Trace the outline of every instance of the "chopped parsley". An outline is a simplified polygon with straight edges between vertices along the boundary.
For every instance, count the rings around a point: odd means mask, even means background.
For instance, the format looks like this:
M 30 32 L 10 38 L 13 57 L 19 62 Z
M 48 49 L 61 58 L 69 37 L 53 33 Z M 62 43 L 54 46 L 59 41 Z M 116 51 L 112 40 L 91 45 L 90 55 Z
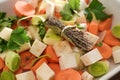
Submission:
M 28 38 L 26 30 L 22 27 L 19 27 L 17 28 L 13 31 L 12 32 L 9 40 L 8 41 L 7 45 L 8 49 L 13 50 L 21 49 L 20 48 L 20 46 L 25 43 L 28 42 L 29 42 L 29 36 Z
M 0 12 L 0 31 L 5 27 L 11 27 L 15 20 L 17 20 L 17 17 L 15 16 L 7 16 L 5 12 Z
M 80 0 L 69 0 L 68 3 L 66 3 L 63 9 L 60 13 L 62 17 L 62 19 L 68 21 L 72 19 L 73 18 L 74 10 L 78 11 L 80 6 Z
M 104 10 L 105 8 L 102 3 L 97 0 L 92 0 L 92 2 L 90 4 L 85 10 L 86 17 L 88 21 L 92 21 L 93 17 L 93 15 L 97 18 L 95 19 L 102 21 L 108 18 L 110 16 L 108 15 L 104 12 Z
M 38 25 L 39 29 L 39 35 L 41 39 L 43 39 L 45 35 L 46 31 L 45 25 L 44 22 L 40 21 L 39 21 Z

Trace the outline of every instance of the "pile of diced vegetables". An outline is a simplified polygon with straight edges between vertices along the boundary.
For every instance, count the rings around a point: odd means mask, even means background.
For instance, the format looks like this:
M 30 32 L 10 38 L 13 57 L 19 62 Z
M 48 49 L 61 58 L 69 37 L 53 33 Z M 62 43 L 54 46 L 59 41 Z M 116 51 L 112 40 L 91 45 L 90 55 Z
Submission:
M 98 0 L 92 0 L 91 2 L 88 0 L 39 0 L 41 1 L 35 0 L 17 0 L 14 6 L 14 11 L 17 16 L 8 16 L 7 13 L 1 11 L 0 14 L 0 80 L 93 80 L 97 77 L 101 77 L 109 71 L 110 64 L 109 59 L 113 60 L 115 64 L 120 64 L 120 25 L 112 26 L 112 19 L 114 15 L 106 13 L 104 10 L 105 8 L 103 4 Z M 85 36 L 80 36 L 81 38 L 75 38 L 75 33 L 74 32 L 86 34 L 85 37 L 86 39 L 81 40 Z M 74 28 L 73 35 L 66 32 L 67 33 L 63 35 L 66 29 L 71 29 Z M 59 33 L 60 24 L 63 24 L 62 29 Z M 84 43 L 86 45 L 83 45 L 83 41 Z M 69 37 L 72 35 L 73 37 Z M 72 31 L 67 31 L 70 32 Z M 78 44 L 75 43 L 80 43 Z

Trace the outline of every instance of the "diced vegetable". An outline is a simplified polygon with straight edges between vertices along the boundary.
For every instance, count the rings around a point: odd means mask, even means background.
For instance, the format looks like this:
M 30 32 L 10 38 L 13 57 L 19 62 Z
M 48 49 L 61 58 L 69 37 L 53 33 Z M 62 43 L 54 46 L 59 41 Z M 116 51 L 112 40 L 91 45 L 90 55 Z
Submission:
M 57 42 L 61 41 L 62 39 L 60 35 L 56 34 L 53 30 L 49 29 L 48 29 L 43 39 L 43 42 L 49 45 L 53 45 Z
M 10 37 L 13 30 L 10 28 L 4 27 L 0 33 L 0 37 L 5 40 L 8 41 Z
M 73 69 L 64 69 L 66 70 L 62 70 L 57 74 L 55 76 L 55 80 L 70 80 L 68 79 L 75 80 L 81 80 L 81 75 L 79 74 L 80 73 Z
M 35 56 L 31 53 L 29 51 L 25 51 L 20 53 L 21 63 L 20 65 L 23 70 L 30 70 L 32 66 L 32 62 L 35 60 Z
M 47 58 L 48 62 L 58 62 L 58 57 L 57 57 L 55 52 L 53 48 L 53 46 L 49 45 L 48 45 L 45 50 L 44 53 L 46 55 L 51 56 Z
M 15 80 L 15 75 L 10 71 L 4 71 L 1 73 L 0 80 Z
M 5 59 L 5 63 L 8 68 L 12 71 L 14 72 L 15 71 L 20 67 L 20 61 L 21 63 L 20 56 L 18 54 L 12 51 L 8 51 L 8 52 Z
M 35 76 L 33 72 L 31 71 L 27 71 L 16 75 L 16 79 L 19 80 L 35 80 Z
M 38 32 L 39 32 L 39 28 L 35 26 L 29 26 L 28 29 L 29 33 L 30 32 L 33 39 L 34 41 L 36 39 L 41 40 L 41 39 Z
M 83 56 L 79 53 L 74 53 L 74 54 L 76 58 L 77 68 L 76 69 L 80 70 L 84 68 L 84 65 L 80 58 L 80 56 Z
M 114 26 L 112 29 L 112 32 L 113 36 L 120 39 L 120 25 L 116 25 L 118 26 Z
M 22 16 L 30 16 L 35 14 L 35 8 L 30 4 L 25 1 L 20 1 L 20 0 L 16 2 L 14 6 L 14 10 L 17 16 L 21 17 Z M 19 6 L 19 4 L 20 4 L 20 5 Z
M 85 66 L 91 65 L 98 61 L 102 59 L 102 55 L 100 53 L 97 48 L 96 48 L 92 50 L 82 56 L 81 55 L 81 59 Z M 94 58 L 94 56 L 95 56 L 95 57 Z
M 101 22 L 100 21 L 99 27 L 99 31 L 109 30 L 111 28 L 112 24 L 112 17 L 111 17 L 109 18 L 108 18 L 105 20 Z
M 40 66 L 39 67 L 36 71 L 36 75 L 38 80 L 42 80 L 40 79 L 44 80 L 48 80 L 53 79 L 53 78 L 55 74 L 53 70 L 46 64 L 48 63 L 44 63 Z
M 103 59 L 107 59 L 111 58 L 112 54 L 112 48 L 110 46 L 103 42 L 101 45 L 102 46 L 96 46 L 96 47 L 99 51 L 103 58 Z
M 74 53 L 71 53 L 67 54 L 63 54 L 59 59 L 60 69 L 63 70 L 73 68 L 74 69 L 78 68 L 78 63 L 77 65 L 76 57 Z
M 116 46 L 112 48 L 113 52 L 112 52 L 114 63 L 120 63 L 120 46 Z
M 65 54 L 71 54 L 72 53 L 72 49 L 70 45 L 67 41 L 62 41 L 58 42 L 53 45 L 53 49 L 54 49 L 57 56 L 58 57 L 59 57 Z
M 95 77 L 99 77 L 107 73 L 109 69 L 109 66 L 107 62 L 105 61 L 99 61 L 89 66 L 88 67 L 88 72 L 91 74 Z
M 30 49 L 31 46 L 30 43 L 26 43 L 22 45 L 21 45 L 19 50 L 15 50 L 19 53 Z
M 46 4 L 46 15 L 49 16 L 53 16 L 54 15 L 55 5 L 52 1 L 48 0 L 45 0 Z
M 59 63 L 48 63 L 48 65 L 55 73 L 55 74 L 59 73 L 60 69 Z
M 95 35 L 99 35 L 98 34 L 99 22 L 95 21 L 91 21 L 88 27 L 88 31 L 93 34 Z
M 30 49 L 30 52 L 37 57 L 39 57 L 45 49 L 47 46 L 47 45 L 36 39 L 33 43 Z
M 1 57 L 0 59 L 0 70 L 2 70 L 5 65 L 4 61 Z
M 116 37 L 114 37 L 111 30 L 107 30 L 105 37 L 103 41 L 107 44 L 111 46 L 119 46 L 120 44 L 119 38 L 118 40 Z
M 45 58 L 41 58 L 43 59 L 38 60 L 36 64 L 32 66 L 34 67 L 31 68 L 31 70 L 35 73 L 38 68 L 45 62 L 47 63 L 48 62 Z
M 93 80 L 94 78 L 91 74 L 86 71 L 84 71 L 81 76 L 82 80 Z

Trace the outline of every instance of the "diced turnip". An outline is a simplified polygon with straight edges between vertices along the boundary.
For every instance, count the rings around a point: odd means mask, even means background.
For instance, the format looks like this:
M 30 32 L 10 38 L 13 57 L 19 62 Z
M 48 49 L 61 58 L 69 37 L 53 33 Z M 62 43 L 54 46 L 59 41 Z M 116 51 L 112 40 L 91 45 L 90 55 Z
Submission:
M 19 50 L 17 50 L 18 53 L 22 52 L 26 50 L 30 49 L 31 46 L 30 43 L 26 43 L 22 45 L 21 45 Z
M 85 66 L 91 65 L 92 64 L 102 59 L 102 55 L 101 54 L 98 50 L 97 48 L 96 48 L 92 50 L 82 56 L 81 55 L 81 59 Z
M 38 80 L 53 80 L 53 76 L 55 75 L 54 71 L 46 64 L 48 63 L 43 63 L 36 71 L 36 75 Z
M 3 28 L 3 29 L 0 33 L 0 37 L 5 40 L 6 40 L 7 42 L 10 37 L 13 30 L 10 28 L 7 27 Z
M 56 43 L 57 42 L 58 42 L 62 40 L 61 36 L 55 33 L 50 29 L 48 29 L 46 33 L 44 39 L 43 37 L 43 42 L 49 45 L 52 45 Z
M 46 15 L 49 16 L 53 16 L 54 15 L 55 5 L 52 1 L 48 0 L 45 0 L 46 4 Z
M 114 50 L 113 53 L 113 59 L 115 63 L 120 63 L 120 49 L 116 49 L 118 50 Z
M 53 45 L 53 49 L 55 50 L 57 57 L 59 57 L 65 54 L 69 54 L 72 53 L 72 49 L 69 43 L 65 40 L 64 41 L 60 41 L 56 43 Z
M 64 54 L 59 58 L 59 62 L 61 70 L 72 68 L 74 68 L 74 69 L 78 67 L 77 60 L 76 62 L 76 57 L 74 53 L 70 53 L 72 54 Z
M 81 76 L 82 80 L 93 80 L 94 77 L 89 73 L 86 71 L 84 71 Z
M 112 50 L 113 52 L 120 49 L 120 46 L 116 46 L 112 47 Z
M 32 45 L 30 49 L 30 52 L 37 57 L 39 57 L 45 49 L 47 45 L 36 39 L 35 40 Z
M 24 72 L 16 75 L 16 80 L 35 80 L 35 76 L 33 72 L 31 71 L 26 71 L 28 72 Z

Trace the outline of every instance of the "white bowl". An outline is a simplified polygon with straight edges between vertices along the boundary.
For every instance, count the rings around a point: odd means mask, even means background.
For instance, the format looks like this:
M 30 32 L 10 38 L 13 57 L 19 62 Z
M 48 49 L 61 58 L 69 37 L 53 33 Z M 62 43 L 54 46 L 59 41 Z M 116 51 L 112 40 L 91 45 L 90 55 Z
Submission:
M 112 27 L 116 25 L 120 24 L 120 0 L 100 0 L 106 8 L 105 11 L 109 14 L 113 14 L 113 22 Z M 15 15 L 14 12 L 14 5 L 15 1 L 18 1 L 16 0 L 0 0 L 0 11 L 1 11 L 7 12 L 8 15 Z M 96 79 L 97 80 L 107 80 L 118 72 L 120 71 L 120 64 L 114 64 L 113 60 L 111 58 L 110 61 L 110 71 L 105 75 L 101 77 Z

